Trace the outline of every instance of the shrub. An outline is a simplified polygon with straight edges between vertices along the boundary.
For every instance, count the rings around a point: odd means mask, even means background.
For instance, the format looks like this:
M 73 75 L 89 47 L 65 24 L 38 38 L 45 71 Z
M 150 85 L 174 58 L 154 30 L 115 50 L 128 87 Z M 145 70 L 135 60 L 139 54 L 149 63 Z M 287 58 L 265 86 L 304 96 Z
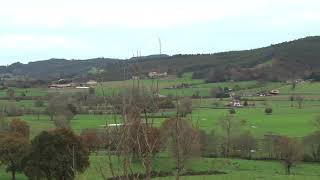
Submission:
M 173 99 L 167 98 L 163 99 L 161 99 L 158 103 L 158 108 L 161 109 L 168 109 L 175 108 L 175 105 L 172 100 Z
M 236 114 L 236 110 L 234 108 L 230 108 L 232 109 L 229 109 L 229 113 L 232 114 Z
M 271 115 L 273 111 L 273 109 L 269 107 L 270 108 L 266 108 L 265 111 L 265 112 L 267 115 Z

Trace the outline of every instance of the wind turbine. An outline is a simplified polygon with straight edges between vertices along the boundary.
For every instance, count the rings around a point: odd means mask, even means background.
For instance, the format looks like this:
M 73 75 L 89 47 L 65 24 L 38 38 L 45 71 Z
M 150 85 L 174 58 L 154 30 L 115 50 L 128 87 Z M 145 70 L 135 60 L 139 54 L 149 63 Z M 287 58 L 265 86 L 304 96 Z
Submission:
M 160 56 L 162 53 L 162 49 L 161 40 L 162 39 L 158 38 L 159 46 L 159 50 Z

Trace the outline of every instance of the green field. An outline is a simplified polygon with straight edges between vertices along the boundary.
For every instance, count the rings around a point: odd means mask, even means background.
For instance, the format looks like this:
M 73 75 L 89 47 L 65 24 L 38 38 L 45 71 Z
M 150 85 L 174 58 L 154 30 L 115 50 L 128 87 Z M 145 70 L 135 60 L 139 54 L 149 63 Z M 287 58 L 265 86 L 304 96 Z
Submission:
M 13 88 L 15 92 L 15 96 L 21 96 L 23 94 L 26 96 L 42 96 L 46 95 L 47 88 Z M 7 90 L 0 90 L 0 97 L 8 96 L 7 95 Z
M 206 84 L 203 80 L 192 80 L 188 75 L 182 78 L 155 80 L 141 80 L 139 84 L 150 89 L 158 86 L 161 94 L 166 95 L 191 96 L 198 90 L 201 96 L 209 96 L 211 87 L 227 87 L 232 88 L 237 85 L 241 88 L 237 93 L 254 93 L 264 90 L 279 89 L 281 93 L 277 96 L 260 97 L 254 96 L 245 97 L 249 104 L 255 104 L 255 106 L 237 108 L 235 116 L 241 120 L 246 120 L 247 124 L 241 129 L 250 131 L 256 138 L 261 139 L 267 133 L 272 133 L 294 137 L 303 137 L 317 130 L 312 123 L 316 116 L 320 115 L 320 83 L 307 83 L 299 84 L 293 91 L 290 85 L 283 83 L 277 83 L 273 82 L 261 84 L 255 81 L 237 82 L 213 83 Z M 319 179 L 320 175 L 320 164 L 312 163 L 300 163 L 292 170 L 294 175 L 288 176 L 284 175 L 284 171 L 282 165 L 276 161 L 260 161 L 232 159 L 200 158 L 191 161 L 187 163 L 186 169 L 198 171 L 213 170 L 225 171 L 227 175 L 200 176 L 184 177 L 181 179 L 211 179 L 222 180 L 253 179 L 280 180 L 284 179 L 293 180 L 298 180 L 302 179 L 307 180 Z M 230 98 L 223 99 L 209 98 L 202 98 L 200 99 L 193 99 L 193 112 L 185 118 L 195 126 L 207 132 L 215 131 L 219 134 L 222 133 L 217 120 L 229 113 L 225 105 L 230 101 Z M 114 116 L 110 114 L 98 115 L 85 114 L 83 115 L 76 115 L 71 122 L 72 129 L 79 134 L 83 129 L 92 128 L 102 128 L 107 124 L 121 122 L 120 116 Z M 54 125 L 48 116 L 43 114 L 39 116 L 35 115 L 25 115 L 20 118 L 28 122 L 31 128 L 30 137 L 34 137 L 42 131 L 53 129 Z M 91 154 L 91 167 L 83 174 L 79 175 L 78 179 L 83 180 L 87 180 L 102 179 L 96 169 L 100 167 L 104 167 L 104 172 L 109 173 L 106 156 Z M 95 88 L 98 95 L 110 95 L 118 93 L 129 87 L 136 86 L 138 81 L 129 80 L 123 81 L 105 82 Z M 61 89 L 55 90 L 43 88 L 36 88 L 32 89 L 15 89 L 18 96 L 22 91 L 28 96 L 43 96 L 49 93 L 69 93 L 78 92 L 78 90 L 66 89 Z M 172 171 L 174 167 L 173 161 L 166 155 L 158 155 L 154 160 L 155 164 L 154 169 L 164 171 Z M 299 110 L 297 102 L 290 101 L 290 95 L 298 94 L 304 96 L 303 106 Z M 22 108 L 34 108 L 34 100 L 22 100 L 15 103 Z M 168 87 L 182 83 L 192 84 L 191 88 L 173 89 L 164 89 Z M 10 179 L 10 175 L 0 169 L 0 179 Z M 160 126 L 166 118 L 154 118 L 155 126 Z M 142 171 L 143 167 L 137 162 L 133 164 L 134 171 Z M 266 115 L 264 111 L 266 107 L 272 107 L 273 111 L 272 115 Z M 162 112 L 165 115 L 175 115 L 175 109 Z M 0 97 L 6 97 L 6 90 L 0 91 Z M 7 104 L 8 100 L 1 100 L 0 104 Z M 18 175 L 17 179 L 27 179 L 22 175 Z M 173 179 L 173 177 L 163 178 L 164 179 Z M 38 109 L 44 110 L 45 106 Z
M 294 178 L 296 179 L 311 178 L 316 179 L 319 175 L 320 165 L 316 164 L 305 163 L 297 165 L 293 170 L 295 172 L 293 175 L 289 176 L 284 175 L 283 169 L 282 165 L 278 162 L 272 161 L 254 161 L 250 160 L 228 159 L 203 158 L 201 159 L 193 159 L 186 163 L 186 169 L 190 170 L 199 171 L 216 170 L 228 173 L 226 175 L 202 176 L 198 176 L 182 177 L 182 179 L 219 179 L 232 179 L 243 178 L 256 179 L 254 178 L 267 179 L 271 178 L 274 179 L 290 179 Z M 156 169 L 160 170 L 169 171 L 174 169 L 174 166 L 172 160 L 165 158 L 160 157 L 156 161 L 157 166 Z M 163 179 L 175 179 L 172 177 L 170 178 L 160 178 Z M 158 177 L 154 179 L 159 179 Z
M 99 83 L 96 87 L 96 93 L 99 95 L 103 95 L 108 96 L 112 95 L 117 94 L 130 87 L 136 86 L 144 87 L 147 89 L 159 90 L 159 93 L 164 95 L 183 96 L 191 96 L 197 92 L 199 92 L 201 96 L 210 96 L 210 91 L 212 88 L 219 87 L 223 88 L 227 87 L 232 89 L 236 87 L 240 88 L 239 93 L 254 93 L 258 92 L 262 90 L 266 90 L 279 89 L 282 95 L 299 94 L 309 96 L 315 95 L 314 96 L 320 95 L 319 88 L 320 90 L 320 83 L 305 82 L 297 85 L 293 91 L 290 85 L 284 83 L 276 82 L 260 83 L 256 81 L 225 82 L 217 83 L 205 83 L 204 80 L 198 79 L 191 79 L 191 75 L 187 74 L 180 78 L 170 77 L 163 79 L 150 79 L 134 80 L 118 81 L 114 81 Z M 86 89 L 76 89 L 72 88 L 60 89 L 36 88 L 28 88 L 24 89 L 18 88 L 14 88 L 16 96 L 21 96 L 23 92 L 27 96 L 43 96 L 49 93 L 65 93 L 86 92 Z M 183 83 L 191 85 L 189 88 L 165 89 L 176 85 L 180 85 Z M 3 97 L 7 95 L 7 90 L 0 90 L 0 97 Z
M 274 111 L 272 115 L 266 115 L 264 112 L 264 108 L 246 108 L 236 109 L 236 117 L 247 121 L 246 129 L 250 129 L 254 136 L 260 138 L 265 134 L 271 132 L 282 135 L 286 135 L 294 137 L 301 137 L 311 133 L 316 130 L 311 121 L 319 114 L 319 107 L 306 107 L 302 109 L 298 109 L 294 107 L 286 107 L 280 108 L 275 105 Z M 218 126 L 217 121 L 219 118 L 224 116 L 229 112 L 225 109 L 208 109 L 204 108 L 202 109 L 196 110 L 188 117 L 194 124 L 198 124 L 200 129 L 203 129 L 209 132 L 211 130 Z
M 293 168 L 293 174 L 289 176 L 285 175 L 282 165 L 276 161 L 258 161 L 250 160 L 232 159 L 210 158 L 203 158 L 199 159 L 193 159 L 186 163 L 186 169 L 197 171 L 216 170 L 228 173 L 223 175 L 201 176 L 197 176 L 181 177 L 181 179 L 200 179 L 228 180 L 243 179 L 254 180 L 258 179 L 273 180 L 314 180 L 319 179 L 320 173 L 320 165 L 313 163 L 301 163 Z M 85 173 L 78 176 L 78 180 L 101 180 L 103 179 L 98 169 L 102 169 L 105 174 L 110 176 L 110 171 L 108 171 L 108 160 L 106 156 L 98 155 L 92 155 L 90 159 L 91 165 Z M 175 168 L 172 160 L 165 157 L 157 157 L 154 161 L 156 165 L 153 169 L 164 171 L 171 171 Z M 133 163 L 132 168 L 136 171 L 143 171 L 143 167 L 138 163 Z M 10 175 L 0 170 L 0 175 L 1 179 L 10 179 Z M 25 175 L 18 175 L 17 180 L 26 180 Z M 174 176 L 160 179 L 174 179 Z

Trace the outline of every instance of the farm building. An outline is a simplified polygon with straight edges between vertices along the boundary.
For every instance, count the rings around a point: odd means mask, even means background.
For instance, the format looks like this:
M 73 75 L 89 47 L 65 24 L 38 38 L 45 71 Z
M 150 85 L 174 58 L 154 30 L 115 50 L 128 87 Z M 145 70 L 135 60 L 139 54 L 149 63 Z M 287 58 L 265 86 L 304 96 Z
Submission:
M 280 94 L 280 91 L 276 89 L 272 90 L 269 92 L 271 95 L 276 95 Z
M 70 83 L 66 84 L 51 84 L 47 87 L 52 88 L 71 88 L 72 86 L 72 84 Z
M 74 88 L 78 89 L 89 89 L 91 87 L 81 86 L 78 86 Z
M 166 77 L 167 77 L 168 73 L 167 75 L 167 72 L 159 73 L 161 72 L 152 71 L 148 73 L 148 77 L 151 78 Z
M 230 107 L 242 107 L 242 105 L 240 101 L 238 100 L 234 100 L 236 99 L 232 100 L 229 104 Z
M 93 80 L 91 80 L 87 82 L 86 85 L 90 87 L 95 86 L 99 83 L 98 82 Z

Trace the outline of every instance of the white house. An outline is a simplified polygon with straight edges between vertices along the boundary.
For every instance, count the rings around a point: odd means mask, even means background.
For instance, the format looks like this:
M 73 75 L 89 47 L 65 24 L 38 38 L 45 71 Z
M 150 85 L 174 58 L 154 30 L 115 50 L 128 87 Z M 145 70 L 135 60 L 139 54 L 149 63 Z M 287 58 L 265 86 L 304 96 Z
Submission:
M 86 85 L 92 87 L 90 86 L 95 86 L 99 83 L 93 80 L 91 80 L 87 82 Z
M 229 104 L 229 106 L 234 107 L 242 107 L 242 105 L 240 101 L 238 100 L 232 100 Z

